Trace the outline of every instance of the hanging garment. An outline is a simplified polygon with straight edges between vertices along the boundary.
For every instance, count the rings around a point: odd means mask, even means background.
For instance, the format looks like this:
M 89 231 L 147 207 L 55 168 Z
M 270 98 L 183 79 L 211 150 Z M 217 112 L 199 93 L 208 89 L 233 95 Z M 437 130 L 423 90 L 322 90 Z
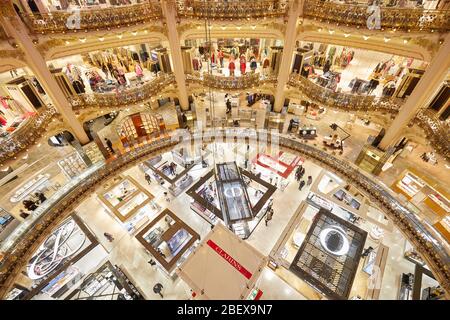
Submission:
M 264 69 L 269 67 L 270 66 L 270 62 L 268 58 L 265 58 L 264 62 L 263 63 L 263 67 Z
M 135 72 L 137 77 L 140 78 L 144 76 L 142 68 L 139 64 L 140 63 L 136 63 L 135 68 Z

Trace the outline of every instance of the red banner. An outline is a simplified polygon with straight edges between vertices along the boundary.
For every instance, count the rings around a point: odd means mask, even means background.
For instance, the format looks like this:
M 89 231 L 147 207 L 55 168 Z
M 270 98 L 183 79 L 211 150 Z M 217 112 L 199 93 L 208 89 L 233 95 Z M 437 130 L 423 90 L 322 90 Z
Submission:
M 211 248 L 223 258 L 231 265 L 249 280 L 252 276 L 252 273 L 251 273 L 246 269 L 232 257 L 227 253 L 213 241 L 208 239 L 207 243 Z

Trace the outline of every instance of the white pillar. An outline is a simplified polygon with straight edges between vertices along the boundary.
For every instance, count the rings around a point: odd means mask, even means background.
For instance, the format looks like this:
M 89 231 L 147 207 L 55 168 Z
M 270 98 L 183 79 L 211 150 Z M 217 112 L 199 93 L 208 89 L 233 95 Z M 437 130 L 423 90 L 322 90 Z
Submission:
M 173 70 L 177 84 L 177 88 L 179 93 L 179 100 L 182 110 L 189 110 L 189 106 L 187 89 L 186 84 L 183 64 L 180 41 L 177 29 L 175 1 L 163 0 L 162 3 L 162 8 L 167 24 L 169 44 L 173 65 Z
M 81 144 L 85 144 L 89 142 L 89 139 L 82 126 L 75 115 L 69 102 L 58 85 L 54 77 L 49 70 L 43 57 L 34 44 L 28 33 L 28 29 L 16 14 L 8 18 L 6 17 L 1 17 L 0 22 L 9 35 L 14 38 L 16 42 L 20 45 L 24 54 L 27 65 L 33 72 L 45 90 L 52 100 L 55 106 L 65 121 L 70 127 L 74 134 Z
M 385 135 L 380 143 L 379 147 L 384 150 L 397 141 L 400 137 L 402 132 L 408 124 L 416 115 L 420 108 L 427 108 L 429 104 L 447 77 L 450 66 L 450 34 L 447 34 L 444 42 L 439 49 L 411 94 L 405 103 L 401 108 L 398 114 L 387 130 Z
M 285 36 L 281 63 L 277 79 L 277 84 L 275 97 L 274 112 L 281 112 L 284 103 L 285 97 L 285 87 L 288 81 L 290 74 L 290 70 L 292 63 L 297 33 L 297 23 L 300 12 L 303 6 L 303 1 L 298 0 L 294 0 L 289 3 L 289 13 Z

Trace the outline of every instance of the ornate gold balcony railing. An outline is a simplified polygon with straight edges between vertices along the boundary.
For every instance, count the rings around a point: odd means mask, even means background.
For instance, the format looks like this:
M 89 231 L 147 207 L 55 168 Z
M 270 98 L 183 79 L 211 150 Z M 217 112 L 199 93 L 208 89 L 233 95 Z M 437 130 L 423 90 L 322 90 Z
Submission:
M 74 110 L 89 108 L 124 107 L 147 100 L 161 93 L 168 86 L 175 83 L 175 78 L 173 74 L 162 74 L 154 79 L 143 84 L 131 88 L 105 93 L 80 94 L 70 98 L 70 102 Z
M 149 23 L 162 20 L 162 10 L 159 1 L 152 0 L 143 3 L 121 7 L 113 7 L 101 9 L 71 11 L 56 11 L 44 14 L 22 14 L 24 20 L 32 32 L 39 33 L 58 33 L 75 31 L 98 30 L 109 30 L 114 28 L 123 27 L 145 23 Z
M 26 122 L 13 132 L 7 138 L 0 138 L 0 163 L 15 156 L 20 152 L 24 150 L 34 143 L 44 134 L 47 127 L 57 113 L 56 107 L 51 106 L 47 106 L 45 110 L 25 120 Z
M 276 77 L 262 77 L 260 73 L 247 74 L 243 76 L 228 76 L 230 77 L 223 76 L 213 75 L 205 73 L 201 75 L 197 72 L 195 73 L 186 75 L 186 79 L 188 83 L 198 83 L 206 87 L 210 88 L 226 90 L 235 90 L 248 89 L 252 88 L 255 89 L 260 88 L 265 84 L 270 83 L 276 85 Z
M 288 11 L 288 0 L 268 0 L 246 1 L 237 0 L 219 1 L 189 0 L 177 0 L 177 6 L 178 16 L 182 18 L 195 19 L 204 19 L 206 18 L 214 20 L 227 20 L 277 18 L 285 16 Z
M 395 29 L 407 31 L 427 31 L 446 32 L 450 30 L 450 10 L 432 10 L 413 8 L 381 7 L 381 17 L 380 21 L 382 29 Z M 304 17 L 324 22 L 355 27 L 362 29 L 367 29 L 367 21 L 371 13 L 367 11 L 368 5 L 359 5 L 339 4 L 332 2 L 328 2 L 317 0 L 306 0 L 303 11 Z
M 353 184 L 368 194 L 373 202 L 379 205 L 388 218 L 399 228 L 408 240 L 422 256 L 443 288 L 450 294 L 450 261 L 448 243 L 443 240 L 435 230 L 420 221 L 413 212 L 409 209 L 388 189 L 372 177 L 344 159 L 333 155 L 323 150 L 283 135 L 271 133 L 264 130 L 260 131 L 236 128 L 227 128 L 201 132 L 193 132 L 191 138 L 197 139 L 202 138 L 202 143 L 209 143 L 215 139 L 223 137 L 232 138 L 237 137 L 241 138 L 245 137 L 254 142 L 269 138 L 272 141 L 279 141 L 280 145 L 301 154 L 340 175 L 349 183 Z M 53 227 L 66 216 L 86 197 L 92 194 L 104 181 L 137 164 L 147 157 L 167 151 L 179 142 L 180 137 L 186 138 L 186 133 L 178 135 L 175 131 L 170 137 L 166 136 L 159 138 L 148 144 L 138 146 L 133 151 L 122 155 L 108 163 L 103 163 L 98 169 L 91 172 L 66 192 L 29 228 L 6 254 L 0 269 L 0 297 L 4 296 L 12 285 L 15 277 L 29 261 L 33 249 Z
M 450 159 L 450 126 L 448 122 L 442 121 L 438 119 L 432 110 L 426 109 L 421 109 L 414 120 L 425 132 L 427 137 L 433 147 L 442 155 L 448 159 Z
M 298 89 L 304 95 L 315 102 L 320 103 L 327 107 L 339 109 L 347 111 L 351 110 L 356 111 L 376 111 L 392 113 L 397 113 L 401 106 L 401 100 L 390 98 L 378 98 L 374 96 L 361 95 L 339 92 L 335 92 L 329 89 L 323 87 L 297 74 L 292 74 L 288 82 L 288 85 Z

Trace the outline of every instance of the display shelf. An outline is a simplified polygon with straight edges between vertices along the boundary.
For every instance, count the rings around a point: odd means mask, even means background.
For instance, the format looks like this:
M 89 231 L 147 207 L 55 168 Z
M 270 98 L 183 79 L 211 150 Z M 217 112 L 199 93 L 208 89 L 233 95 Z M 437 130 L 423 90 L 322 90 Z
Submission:
M 32 193 L 36 191 L 40 188 L 45 186 L 49 182 L 50 176 L 50 174 L 39 174 L 38 176 L 27 182 L 20 187 L 9 200 L 13 203 L 17 203 L 23 200 Z
M 218 218 L 210 211 L 197 202 L 193 202 L 192 204 L 191 202 L 190 208 L 195 212 L 202 218 L 212 225 L 216 224 Z

